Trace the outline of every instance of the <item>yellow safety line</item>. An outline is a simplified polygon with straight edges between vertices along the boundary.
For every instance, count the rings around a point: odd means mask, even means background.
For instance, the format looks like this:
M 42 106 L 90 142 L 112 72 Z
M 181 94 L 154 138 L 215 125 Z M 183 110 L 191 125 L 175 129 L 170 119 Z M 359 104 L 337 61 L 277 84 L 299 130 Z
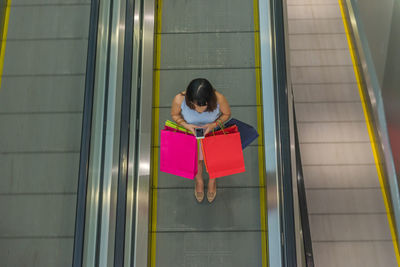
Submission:
M 366 122 L 373 153 L 376 167 L 382 192 L 384 202 L 388 219 L 390 229 L 398 266 L 400 266 L 400 259 L 399 250 L 395 225 L 391 210 L 391 206 L 388 194 L 387 195 L 385 184 L 385 178 L 382 171 L 381 167 L 379 154 L 377 146 L 375 133 L 372 126 L 370 118 L 370 113 L 367 107 L 366 102 L 365 89 L 364 91 L 362 87 L 361 76 L 361 72 L 358 66 L 355 53 L 354 52 L 354 47 L 352 39 L 350 35 L 350 30 L 349 25 L 347 21 L 342 0 L 338 0 L 340 8 L 346 34 L 349 46 L 354 70 L 357 82 L 358 88 Z
M 1 86 L 3 70 L 5 54 L 7 37 L 8 29 L 9 19 L 11 4 L 11 0 L 8 0 L 6 3 L 6 7 L 4 23 L 3 33 L 1 41 L 0 63 L 0 88 L 1 90 Z
M 253 0 L 253 9 L 254 25 L 255 33 L 254 37 L 255 59 L 256 90 L 257 108 L 257 127 L 259 135 L 258 146 L 259 171 L 260 197 L 260 214 L 261 236 L 261 243 L 262 265 L 264 267 L 268 266 L 267 241 L 266 221 L 265 198 L 265 168 L 264 164 L 263 129 L 263 116 L 261 88 L 260 49 L 259 24 L 259 14 L 258 0 Z
M 150 267 L 156 267 L 156 241 L 157 219 L 157 196 L 158 174 L 158 155 L 159 150 L 155 148 L 159 138 L 159 105 L 160 101 L 159 97 L 160 87 L 160 62 L 161 40 L 162 1 L 163 0 L 157 0 L 156 28 L 155 37 L 155 49 L 154 68 L 155 68 L 153 76 L 154 89 L 153 92 L 153 129 L 152 136 L 153 134 L 152 147 L 153 147 L 152 152 L 152 204 L 151 233 L 151 241 L 150 262 Z

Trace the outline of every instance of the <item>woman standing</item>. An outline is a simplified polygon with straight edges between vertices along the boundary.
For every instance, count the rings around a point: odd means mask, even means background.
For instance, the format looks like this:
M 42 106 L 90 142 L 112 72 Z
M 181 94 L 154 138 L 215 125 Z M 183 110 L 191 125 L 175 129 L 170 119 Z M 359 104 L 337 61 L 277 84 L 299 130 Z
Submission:
M 214 89 L 208 80 L 201 78 L 191 80 L 185 92 L 180 93 L 174 97 L 171 110 L 171 116 L 174 121 L 195 134 L 195 128 L 205 128 L 205 135 L 224 122 L 228 120 L 231 114 L 229 105 L 225 97 Z M 198 202 L 202 202 L 204 198 L 204 183 L 202 175 L 203 165 L 203 156 L 201 146 L 198 149 L 198 172 L 195 177 L 195 196 Z M 210 203 L 216 198 L 216 179 L 209 179 L 207 194 L 207 198 Z

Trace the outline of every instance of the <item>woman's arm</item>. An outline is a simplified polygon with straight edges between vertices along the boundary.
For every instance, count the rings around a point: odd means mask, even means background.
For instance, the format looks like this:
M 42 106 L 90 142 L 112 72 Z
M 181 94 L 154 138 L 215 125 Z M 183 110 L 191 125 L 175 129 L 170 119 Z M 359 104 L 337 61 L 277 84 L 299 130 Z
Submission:
M 221 114 L 218 119 L 215 122 L 208 124 L 202 127 L 206 128 L 205 134 L 207 134 L 208 133 L 221 124 L 222 124 L 230 118 L 231 114 L 230 107 L 228 102 L 224 96 L 221 93 L 217 92 L 216 91 L 217 98 L 217 102 L 219 105 L 220 110 Z
M 217 101 L 220 106 L 220 110 L 221 114 L 219 118 L 218 117 L 217 122 L 223 123 L 229 119 L 231 115 L 231 112 L 229 104 L 225 97 L 221 94 L 217 92 Z
M 171 112 L 171 116 L 174 121 L 179 124 L 183 126 L 184 125 L 181 123 L 186 123 L 184 119 L 181 114 L 181 105 L 184 98 L 181 94 L 179 94 L 175 96 L 172 103 Z
M 199 128 L 199 126 L 193 125 L 186 122 L 181 114 L 181 107 L 182 101 L 186 101 L 184 100 L 184 96 L 181 94 L 179 94 L 175 96 L 172 103 L 171 112 L 171 116 L 174 121 L 188 130 L 192 131 L 194 135 L 195 133 L 195 128 Z

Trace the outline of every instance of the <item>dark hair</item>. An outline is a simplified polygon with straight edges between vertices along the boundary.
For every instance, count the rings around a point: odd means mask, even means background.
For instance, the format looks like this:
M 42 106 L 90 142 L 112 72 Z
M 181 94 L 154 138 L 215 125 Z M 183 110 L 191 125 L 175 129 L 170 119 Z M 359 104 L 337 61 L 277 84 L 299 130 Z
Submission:
M 217 98 L 215 92 L 215 90 L 207 79 L 202 78 L 198 78 L 191 81 L 188 86 L 186 90 L 185 98 L 186 104 L 190 109 L 195 109 L 194 104 L 201 106 L 207 106 L 206 111 L 210 112 L 217 108 Z

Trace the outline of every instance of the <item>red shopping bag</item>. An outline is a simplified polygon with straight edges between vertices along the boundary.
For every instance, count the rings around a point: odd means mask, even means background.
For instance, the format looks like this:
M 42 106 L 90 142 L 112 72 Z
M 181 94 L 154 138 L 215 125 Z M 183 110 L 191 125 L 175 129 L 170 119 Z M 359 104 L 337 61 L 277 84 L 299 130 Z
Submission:
M 207 170 L 211 179 L 234 174 L 238 173 L 245 172 L 244 160 L 240 136 L 236 126 L 231 126 L 229 133 L 221 129 L 222 134 L 208 136 L 202 139 L 202 145 L 204 160 Z M 231 128 L 234 127 L 233 130 Z
M 197 157 L 197 139 L 193 135 L 189 135 L 186 133 L 179 132 L 175 130 L 173 131 L 166 129 L 161 130 L 160 151 L 160 171 L 172 174 L 191 179 L 193 179 L 197 173 L 198 162 Z
M 215 135 L 220 135 L 233 133 L 237 133 L 238 131 L 238 129 L 236 125 L 232 125 L 232 126 L 225 128 L 222 130 L 213 131 L 208 133 L 206 136 L 207 137 Z

